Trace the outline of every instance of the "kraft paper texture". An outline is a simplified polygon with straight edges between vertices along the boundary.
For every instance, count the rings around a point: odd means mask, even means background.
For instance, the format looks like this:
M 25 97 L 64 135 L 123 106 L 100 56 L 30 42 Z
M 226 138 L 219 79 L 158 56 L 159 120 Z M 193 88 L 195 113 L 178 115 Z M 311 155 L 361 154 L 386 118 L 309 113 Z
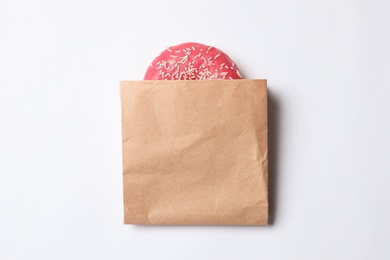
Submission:
M 120 82 L 122 119 L 123 162 L 124 220 L 125 224 L 193 225 L 266 225 L 268 221 L 268 169 L 267 128 L 267 93 L 266 80 L 201 80 L 197 81 L 124 81 Z

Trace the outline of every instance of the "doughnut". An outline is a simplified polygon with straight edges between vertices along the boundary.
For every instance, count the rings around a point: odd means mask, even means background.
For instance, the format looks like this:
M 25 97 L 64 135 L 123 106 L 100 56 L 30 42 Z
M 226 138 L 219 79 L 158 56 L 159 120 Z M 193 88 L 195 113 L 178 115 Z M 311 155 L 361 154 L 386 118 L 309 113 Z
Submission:
M 198 43 L 184 43 L 182 44 L 166 48 L 159 56 L 155 58 L 148 68 L 144 77 L 144 80 L 188 80 L 235 79 L 242 79 L 241 74 L 236 64 L 231 60 L 227 54 L 216 48 Z

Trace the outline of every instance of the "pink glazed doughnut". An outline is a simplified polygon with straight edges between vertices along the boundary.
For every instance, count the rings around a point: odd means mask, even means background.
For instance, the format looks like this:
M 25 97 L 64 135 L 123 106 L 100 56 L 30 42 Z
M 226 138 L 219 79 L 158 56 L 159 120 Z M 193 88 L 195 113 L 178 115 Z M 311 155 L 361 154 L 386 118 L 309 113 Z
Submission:
M 184 43 L 182 44 L 166 48 L 159 56 L 155 58 L 148 68 L 144 77 L 144 80 L 189 80 L 222 79 L 243 79 L 236 64 L 231 60 L 227 54 L 216 48 L 198 43 Z

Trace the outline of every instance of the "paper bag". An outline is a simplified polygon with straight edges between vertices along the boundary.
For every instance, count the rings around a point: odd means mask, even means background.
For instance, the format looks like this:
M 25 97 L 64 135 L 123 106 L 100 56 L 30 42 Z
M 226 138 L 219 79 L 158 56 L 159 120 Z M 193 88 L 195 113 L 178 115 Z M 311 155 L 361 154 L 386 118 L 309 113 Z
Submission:
M 190 225 L 265 225 L 268 221 L 268 190 L 267 131 L 267 97 L 266 80 L 201 80 L 197 81 L 124 81 L 120 82 L 122 119 L 123 156 L 124 224 Z

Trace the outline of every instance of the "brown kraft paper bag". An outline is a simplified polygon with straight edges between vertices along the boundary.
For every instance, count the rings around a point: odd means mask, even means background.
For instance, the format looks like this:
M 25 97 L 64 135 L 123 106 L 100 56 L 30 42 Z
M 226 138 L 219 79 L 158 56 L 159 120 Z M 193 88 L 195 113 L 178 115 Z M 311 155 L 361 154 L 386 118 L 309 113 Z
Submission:
M 267 91 L 266 80 L 210 80 L 188 81 L 154 81 L 120 81 L 122 119 L 124 224 L 190 225 L 266 225 L 268 221 L 268 162 L 267 131 Z

